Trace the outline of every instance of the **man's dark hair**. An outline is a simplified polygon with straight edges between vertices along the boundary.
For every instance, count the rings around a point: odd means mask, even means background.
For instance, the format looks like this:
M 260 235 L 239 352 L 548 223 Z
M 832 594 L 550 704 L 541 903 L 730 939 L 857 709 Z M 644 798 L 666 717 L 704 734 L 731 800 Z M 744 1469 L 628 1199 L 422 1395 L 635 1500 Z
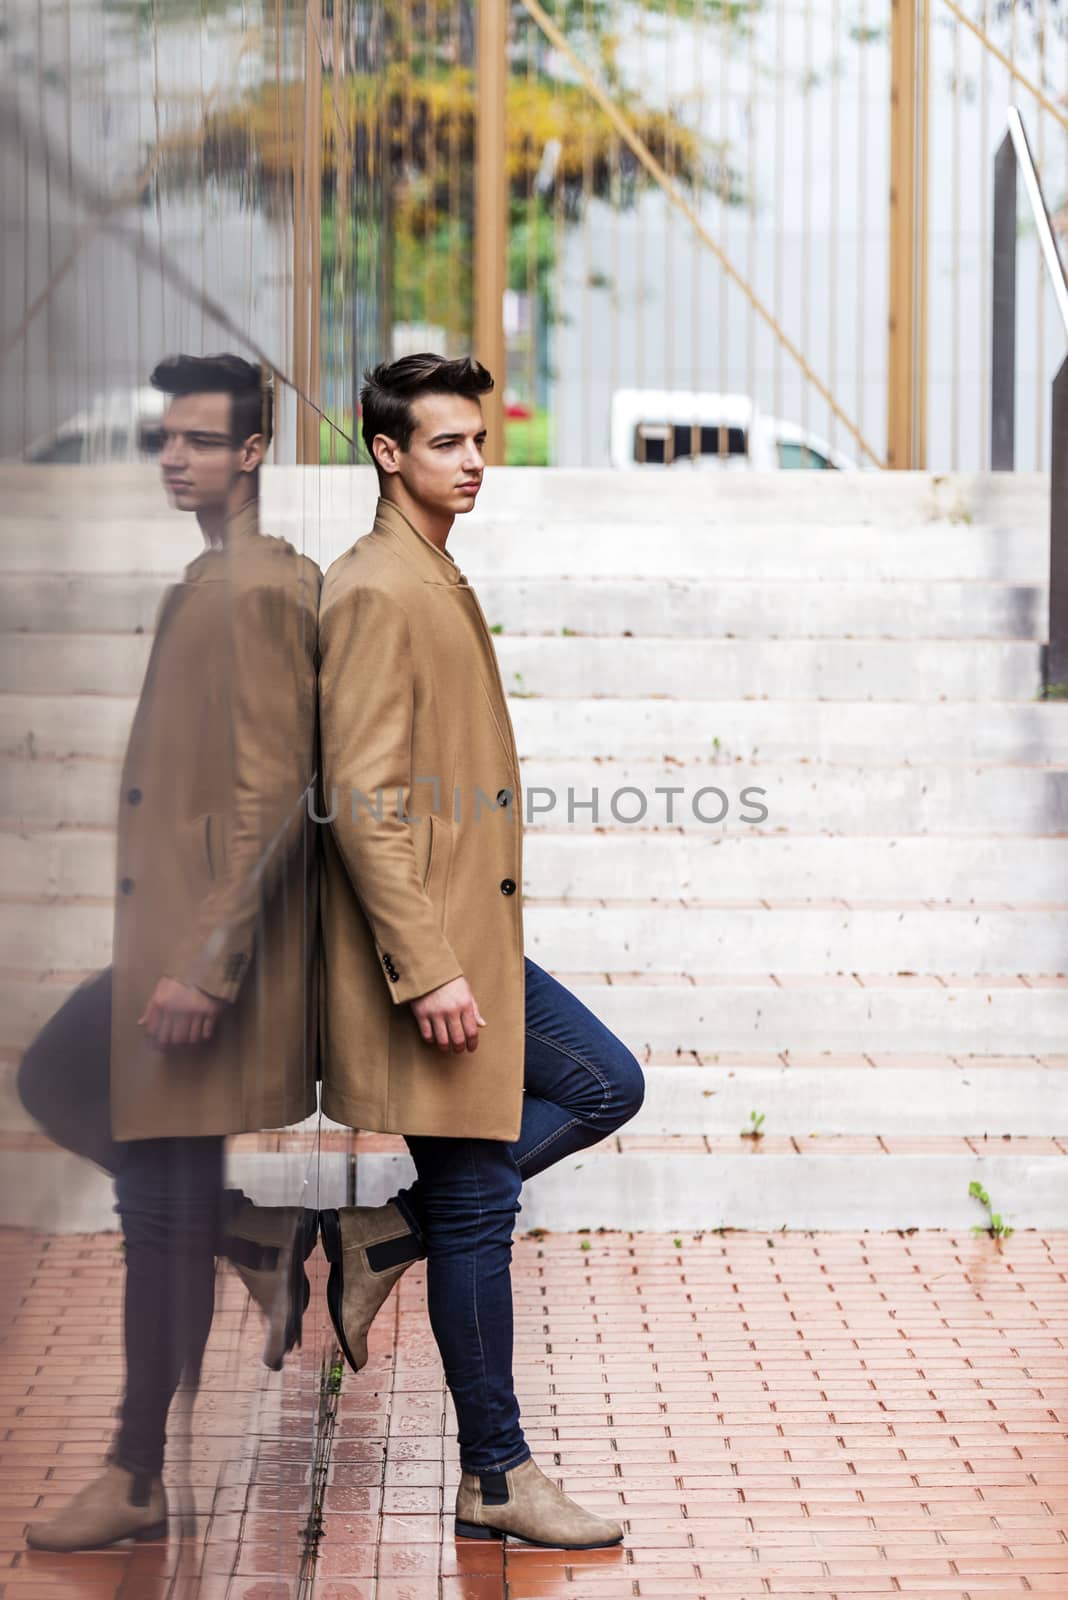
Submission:
M 239 447 L 250 435 L 263 433 L 265 446 L 270 443 L 273 431 L 273 391 L 270 375 L 261 367 L 229 352 L 204 356 L 181 354 L 163 359 L 150 374 L 151 386 L 173 397 L 207 393 L 225 393 L 231 396 L 231 432 L 234 445 Z
M 379 432 L 395 439 L 401 450 L 408 450 L 415 424 L 410 402 L 426 394 L 454 394 L 476 400 L 494 388 L 494 380 L 487 369 L 471 357 L 448 359 L 437 354 L 424 351 L 366 370 L 360 396 L 362 411 L 362 436 L 368 452 L 373 458 L 372 441 Z

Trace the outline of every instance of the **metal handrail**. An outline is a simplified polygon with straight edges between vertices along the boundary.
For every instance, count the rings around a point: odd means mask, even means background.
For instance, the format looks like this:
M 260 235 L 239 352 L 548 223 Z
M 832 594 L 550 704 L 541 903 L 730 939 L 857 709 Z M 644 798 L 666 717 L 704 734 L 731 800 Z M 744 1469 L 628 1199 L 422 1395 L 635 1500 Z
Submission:
M 991 466 L 994 471 L 1013 471 L 1015 461 L 1015 357 L 1017 173 L 1021 174 L 1061 319 L 1068 336 L 1068 275 L 1061 257 L 1020 113 L 1014 106 L 1007 114 L 1007 130 L 994 159 L 994 196 L 991 400 Z M 1067 355 L 1052 384 L 1048 644 L 1043 652 L 1042 677 L 1047 696 L 1055 687 L 1059 698 L 1068 691 L 1068 359 Z
M 1042 251 L 1066 333 L 1068 333 L 1068 274 L 1058 248 L 1029 143 L 1020 113 L 1016 107 L 1010 107 L 1007 114 L 1008 130 L 1007 136 L 1011 141 L 1035 222 Z

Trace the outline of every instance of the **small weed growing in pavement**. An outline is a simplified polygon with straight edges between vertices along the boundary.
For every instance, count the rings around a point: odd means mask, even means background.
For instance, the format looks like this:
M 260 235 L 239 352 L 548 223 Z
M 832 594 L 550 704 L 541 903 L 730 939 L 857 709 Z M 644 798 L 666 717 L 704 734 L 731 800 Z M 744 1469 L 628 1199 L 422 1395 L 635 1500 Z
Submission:
M 1041 690 L 1037 698 L 1041 700 L 1068 700 L 1068 683 L 1050 683 Z
M 518 698 L 527 698 L 532 697 L 532 692 L 527 690 L 525 686 L 525 681 L 521 672 L 515 670 L 513 674 L 515 682 L 515 687 L 511 692 L 513 697 Z
M 990 1215 L 990 1224 L 985 1227 L 981 1225 L 972 1225 L 972 1233 L 987 1232 L 998 1243 L 1007 1238 L 1014 1232 L 1013 1228 L 1004 1224 L 1000 1213 L 993 1213 L 990 1204 L 989 1195 L 979 1180 L 973 1180 L 969 1185 L 969 1194 L 986 1206 Z
M 683 1242 L 680 1237 L 674 1237 L 673 1244 L 675 1248 L 681 1248 Z
M 588 1252 L 591 1248 L 591 1241 L 587 1239 L 583 1239 L 580 1244 L 581 1249 Z
M 496 635 L 502 635 L 504 630 L 502 623 L 496 623 L 490 626 L 490 633 Z
M 758 1114 L 754 1109 L 750 1114 L 751 1127 L 741 1131 L 741 1137 L 758 1140 L 764 1136 L 761 1124 L 765 1119 L 763 1113 Z
M 577 637 L 577 631 L 566 626 L 562 626 L 561 631 L 562 636 L 567 637 Z

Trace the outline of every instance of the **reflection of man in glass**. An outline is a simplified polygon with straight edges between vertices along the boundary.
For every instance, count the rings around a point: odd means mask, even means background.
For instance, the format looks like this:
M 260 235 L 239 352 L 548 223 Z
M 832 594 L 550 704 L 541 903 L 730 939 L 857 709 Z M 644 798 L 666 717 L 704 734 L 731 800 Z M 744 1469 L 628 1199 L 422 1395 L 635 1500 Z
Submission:
M 170 397 L 161 425 L 161 475 L 175 507 L 196 514 L 206 546 L 160 603 L 152 650 L 126 750 L 119 801 L 113 965 L 74 993 L 28 1048 L 18 1075 L 22 1101 L 53 1138 L 114 1174 L 126 1253 L 125 1340 L 127 1376 L 118 1429 L 103 1472 L 50 1521 L 30 1527 L 27 1542 L 38 1548 L 68 1550 L 165 1535 L 168 1515 L 161 1478 L 167 1414 L 183 1373 L 195 1384 L 213 1316 L 215 1254 L 227 1254 L 269 1317 L 264 1359 L 276 1367 L 298 1335 L 305 1287 L 301 1265 L 313 1235 L 298 1209 L 258 1211 L 239 1191 L 223 1191 L 224 1135 L 290 1124 L 315 1109 L 314 1011 L 306 986 L 313 967 L 308 941 L 316 916 L 305 789 L 314 779 L 315 665 L 319 568 L 286 542 L 259 533 L 258 472 L 271 436 L 273 396 L 259 368 L 233 355 L 170 358 L 155 369 L 151 382 Z

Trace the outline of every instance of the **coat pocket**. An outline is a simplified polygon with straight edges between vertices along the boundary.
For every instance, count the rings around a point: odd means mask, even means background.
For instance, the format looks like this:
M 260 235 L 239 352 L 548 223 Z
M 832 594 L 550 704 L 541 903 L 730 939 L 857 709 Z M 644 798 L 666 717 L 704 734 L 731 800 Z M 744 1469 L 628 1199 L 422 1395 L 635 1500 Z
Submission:
M 431 812 L 428 816 L 428 850 L 423 872 L 422 886 L 443 916 L 448 886 L 449 865 L 452 845 L 452 828 L 447 822 Z
M 223 817 L 217 813 L 206 813 L 203 819 L 204 833 L 204 853 L 210 875 L 214 878 L 221 876 L 225 860 L 225 834 Z

